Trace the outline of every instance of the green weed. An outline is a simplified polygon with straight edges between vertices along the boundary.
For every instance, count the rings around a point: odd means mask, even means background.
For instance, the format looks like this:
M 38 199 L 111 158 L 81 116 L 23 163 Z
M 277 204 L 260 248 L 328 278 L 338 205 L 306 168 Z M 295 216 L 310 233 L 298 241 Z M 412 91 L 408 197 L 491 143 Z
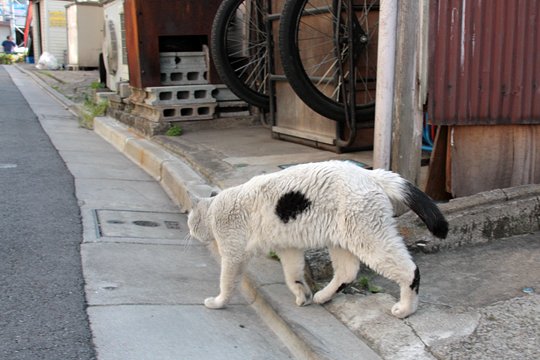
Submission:
M 9 64 L 20 63 L 24 61 L 25 55 L 23 54 L 10 54 L 0 53 L 0 64 Z
M 362 276 L 358 281 L 358 285 L 363 289 L 367 290 L 372 293 L 378 293 L 382 291 L 383 289 L 380 287 L 370 283 L 370 279 L 366 276 Z
M 80 126 L 89 129 L 93 129 L 93 122 L 95 117 L 106 115 L 105 114 L 109 104 L 107 100 L 101 101 L 96 103 L 87 98 L 84 103 L 83 106 L 81 117 L 79 122 Z
M 90 88 L 94 90 L 106 88 L 105 84 L 102 83 L 98 81 L 95 81 L 90 84 Z
M 183 131 L 181 127 L 177 125 L 173 125 L 167 130 L 166 135 L 169 136 L 178 136 L 182 135 Z

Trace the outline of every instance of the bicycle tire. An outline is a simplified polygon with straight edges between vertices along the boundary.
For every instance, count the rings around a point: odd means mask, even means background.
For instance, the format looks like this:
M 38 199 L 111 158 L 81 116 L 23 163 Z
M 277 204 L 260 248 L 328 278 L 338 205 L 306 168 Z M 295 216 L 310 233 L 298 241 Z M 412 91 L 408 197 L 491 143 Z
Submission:
M 256 38 L 252 43 L 250 39 L 234 39 L 235 23 L 239 19 L 237 15 L 246 9 L 253 9 L 253 15 L 263 20 L 264 12 L 263 6 L 259 7 L 260 0 L 224 0 L 220 5 L 216 13 L 212 26 L 210 45 L 212 56 L 217 72 L 223 83 L 227 85 L 232 92 L 248 103 L 267 111 L 270 103 L 267 89 L 268 57 L 266 51 L 266 43 L 268 34 L 263 30 L 264 23 L 253 23 L 249 20 L 240 26 L 249 26 L 248 34 L 255 34 Z
M 334 38 L 336 17 L 332 14 L 335 1 L 327 0 L 326 6 L 321 6 L 324 1 L 300 0 L 290 0 L 285 3 L 282 13 L 279 34 L 279 44 L 280 54 L 283 70 L 292 88 L 302 101 L 312 109 L 323 116 L 333 120 L 342 122 L 346 121 L 345 107 L 336 94 L 330 96 L 325 94 L 321 88 L 321 78 L 318 85 L 314 81 L 314 77 L 328 78 L 327 74 L 336 71 L 322 67 L 324 61 L 334 65 L 337 60 L 337 54 L 341 54 L 341 49 L 336 50 Z M 374 100 L 375 96 L 373 88 L 376 82 L 373 77 L 376 73 L 369 65 L 363 65 L 366 72 L 361 79 L 365 88 L 364 94 L 370 101 L 359 101 L 355 107 L 356 121 L 371 121 L 374 117 L 375 104 Z M 321 29 L 309 24 L 308 16 L 319 16 L 317 25 L 321 23 L 324 17 L 328 18 L 326 26 L 331 26 L 332 34 L 325 33 Z M 319 56 L 324 60 L 320 64 L 310 65 L 311 59 L 303 58 L 301 47 L 310 48 L 306 51 L 320 52 Z M 332 49 L 324 51 L 316 49 L 319 44 L 329 44 L 328 40 L 333 42 Z M 362 29 L 361 21 L 357 19 L 360 29 L 356 26 L 354 30 L 363 34 L 367 34 L 367 39 L 372 40 L 369 33 Z M 329 52 L 334 54 L 335 60 L 328 60 Z M 304 36 L 308 42 L 308 46 L 302 44 Z M 335 84 L 333 91 L 339 93 L 338 86 Z M 308 71 L 307 64 L 317 70 Z M 323 40 L 316 40 L 317 31 Z M 356 74 L 359 68 L 355 68 L 354 76 L 361 76 Z M 367 22 L 368 16 L 366 12 L 364 23 Z M 367 6 L 365 1 L 364 8 L 370 10 Z M 370 79 L 366 76 L 369 71 Z M 316 35 L 309 35 L 309 31 Z M 330 15 L 325 15 L 325 10 Z M 326 80 L 326 84 L 332 81 Z M 369 6 L 375 2 L 371 1 Z M 299 34 L 302 30 L 305 33 Z M 359 38 L 359 34 L 354 34 Z

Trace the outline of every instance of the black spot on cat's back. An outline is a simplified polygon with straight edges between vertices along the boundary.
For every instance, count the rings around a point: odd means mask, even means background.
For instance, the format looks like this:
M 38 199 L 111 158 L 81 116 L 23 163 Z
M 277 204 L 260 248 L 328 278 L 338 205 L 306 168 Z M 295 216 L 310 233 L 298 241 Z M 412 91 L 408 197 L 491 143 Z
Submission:
M 277 203 L 275 210 L 276 214 L 281 220 L 284 223 L 288 223 L 291 219 L 294 220 L 298 217 L 297 216 L 309 208 L 311 204 L 311 202 L 305 195 L 298 191 L 291 191 L 281 196 Z

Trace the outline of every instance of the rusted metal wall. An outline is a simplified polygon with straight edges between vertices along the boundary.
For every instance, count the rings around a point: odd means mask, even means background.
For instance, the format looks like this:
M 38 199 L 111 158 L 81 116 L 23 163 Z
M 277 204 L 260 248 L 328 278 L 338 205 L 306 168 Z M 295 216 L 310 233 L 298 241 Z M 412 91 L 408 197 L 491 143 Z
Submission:
M 125 16 L 126 38 L 131 85 L 140 88 L 160 85 L 160 68 L 159 49 L 160 37 L 183 36 L 206 36 L 209 42 L 212 23 L 221 0 L 125 0 Z M 209 80 L 211 83 L 220 82 L 212 62 L 210 68 Z
M 432 120 L 436 125 L 540 124 L 540 0 L 430 0 L 430 25 L 429 44 L 430 50 L 428 110 Z

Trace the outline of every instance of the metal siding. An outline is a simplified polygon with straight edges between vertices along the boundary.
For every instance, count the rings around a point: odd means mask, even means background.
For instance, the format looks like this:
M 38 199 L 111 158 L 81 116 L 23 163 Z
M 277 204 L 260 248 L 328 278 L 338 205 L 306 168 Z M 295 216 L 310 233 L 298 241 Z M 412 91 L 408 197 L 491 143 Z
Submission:
M 429 86 L 429 113 L 434 124 L 442 125 L 517 124 L 540 124 L 540 44 L 540 5 L 537 0 L 431 0 L 430 9 L 429 49 L 430 53 Z

